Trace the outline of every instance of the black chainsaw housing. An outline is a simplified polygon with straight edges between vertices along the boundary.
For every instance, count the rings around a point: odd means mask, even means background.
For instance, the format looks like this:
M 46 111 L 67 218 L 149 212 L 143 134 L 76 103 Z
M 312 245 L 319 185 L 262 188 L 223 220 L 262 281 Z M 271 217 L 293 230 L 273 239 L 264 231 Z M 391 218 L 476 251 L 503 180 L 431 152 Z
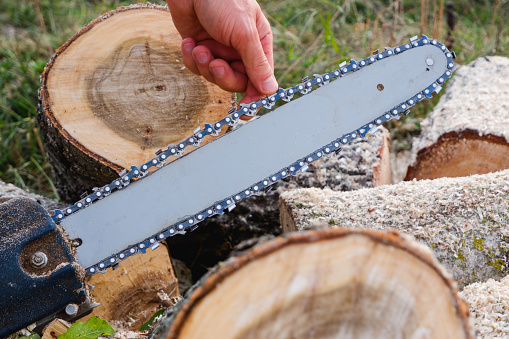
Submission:
M 69 304 L 83 304 L 87 299 L 87 294 L 71 254 L 55 224 L 46 211 L 37 203 L 30 199 L 21 198 L 10 200 L 0 205 L 0 339 L 6 336 L 60 311 Z M 46 259 L 47 263 L 42 265 L 36 260 L 41 258 L 41 252 Z

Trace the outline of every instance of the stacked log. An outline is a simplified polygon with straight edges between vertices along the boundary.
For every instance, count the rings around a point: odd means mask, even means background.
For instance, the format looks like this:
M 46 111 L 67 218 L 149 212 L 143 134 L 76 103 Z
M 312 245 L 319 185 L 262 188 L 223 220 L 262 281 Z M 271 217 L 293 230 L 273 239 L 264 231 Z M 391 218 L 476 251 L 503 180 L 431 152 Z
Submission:
M 507 274 L 507 267 L 509 248 L 509 231 L 506 224 L 509 219 L 509 170 L 496 173 L 466 177 L 404 182 L 399 184 L 347 192 L 334 192 L 330 190 L 306 189 L 290 191 L 281 195 L 282 222 L 287 230 L 302 230 L 310 227 L 340 227 L 354 229 L 368 228 L 381 230 L 392 229 L 412 235 L 421 242 L 432 248 L 437 258 L 451 273 L 461 286 L 474 282 L 503 277 Z
M 492 56 L 478 59 L 466 66 L 459 67 L 449 85 L 446 92 L 432 113 L 422 123 L 422 132 L 419 138 L 414 142 L 412 150 L 412 161 L 406 176 L 406 180 L 419 179 L 432 179 L 442 177 L 454 177 L 493 172 L 509 168 L 509 98 L 507 90 L 509 86 L 509 58 Z

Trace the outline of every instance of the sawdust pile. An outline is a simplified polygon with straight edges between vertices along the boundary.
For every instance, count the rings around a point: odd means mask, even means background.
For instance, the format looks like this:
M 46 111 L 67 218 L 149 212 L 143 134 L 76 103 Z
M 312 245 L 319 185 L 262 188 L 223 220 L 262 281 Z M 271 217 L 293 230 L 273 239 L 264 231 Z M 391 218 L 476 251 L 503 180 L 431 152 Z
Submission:
M 484 283 L 476 283 L 466 286 L 464 290 L 459 295 L 466 300 L 469 305 L 473 325 L 477 332 L 479 338 L 505 338 L 509 337 L 509 275 L 499 282 L 491 279 Z

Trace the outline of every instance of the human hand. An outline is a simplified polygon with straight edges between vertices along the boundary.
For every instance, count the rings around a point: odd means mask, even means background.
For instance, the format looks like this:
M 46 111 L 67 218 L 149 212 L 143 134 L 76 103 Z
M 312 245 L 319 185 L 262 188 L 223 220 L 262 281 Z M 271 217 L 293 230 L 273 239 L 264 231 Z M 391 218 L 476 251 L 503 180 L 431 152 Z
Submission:
M 228 91 L 246 93 L 241 102 L 246 103 L 258 100 L 277 91 L 278 87 L 273 70 L 273 39 L 271 29 L 256 0 L 167 0 L 175 26 L 183 38 L 182 47 L 183 64 L 194 73 L 202 76 L 209 81 Z

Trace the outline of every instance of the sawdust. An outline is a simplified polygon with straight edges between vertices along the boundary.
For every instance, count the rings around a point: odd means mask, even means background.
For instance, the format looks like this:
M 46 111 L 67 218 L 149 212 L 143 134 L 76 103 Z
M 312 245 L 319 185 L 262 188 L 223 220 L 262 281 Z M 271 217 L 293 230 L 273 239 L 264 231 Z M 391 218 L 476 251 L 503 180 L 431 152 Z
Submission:
M 104 337 L 100 337 L 98 338 L 107 339 L 130 339 L 147 338 L 148 336 L 148 331 L 140 332 L 136 331 L 122 330 L 117 330 L 113 336 Z M 114 327 L 115 327 L 113 321 L 109 323 Z
M 428 180 L 405 182 L 399 184 L 347 192 L 334 192 L 328 189 L 320 190 L 315 188 L 294 190 L 281 194 L 281 200 L 288 210 L 297 228 L 301 230 L 326 222 L 331 227 L 385 229 L 393 229 L 411 234 L 423 243 L 431 247 L 439 260 L 452 274 L 461 286 L 474 282 L 485 281 L 490 278 L 500 278 L 506 275 L 507 257 L 509 250 L 509 170 L 489 174 L 457 178 L 443 178 L 432 181 Z
M 465 287 L 460 296 L 468 302 L 470 310 L 472 322 L 479 338 L 505 338 L 509 337 L 509 276 L 507 276 L 499 282 L 491 279 L 483 283 L 474 283 Z

